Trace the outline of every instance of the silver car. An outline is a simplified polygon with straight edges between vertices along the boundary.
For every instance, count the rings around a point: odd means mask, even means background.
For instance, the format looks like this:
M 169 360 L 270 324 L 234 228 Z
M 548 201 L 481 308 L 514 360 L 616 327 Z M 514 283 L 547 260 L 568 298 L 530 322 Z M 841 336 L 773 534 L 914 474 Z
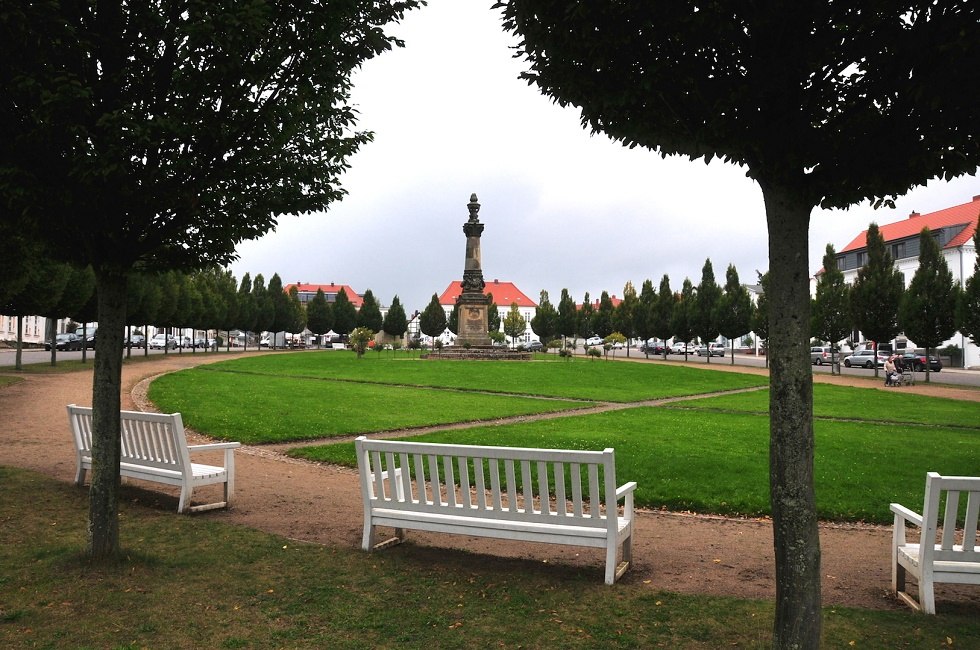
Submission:
M 870 369 L 876 365 L 881 368 L 890 355 L 886 352 L 879 351 L 877 354 L 877 361 L 875 361 L 875 354 L 874 350 L 868 349 L 854 352 L 853 354 L 845 358 L 843 364 L 847 367 L 862 367 Z

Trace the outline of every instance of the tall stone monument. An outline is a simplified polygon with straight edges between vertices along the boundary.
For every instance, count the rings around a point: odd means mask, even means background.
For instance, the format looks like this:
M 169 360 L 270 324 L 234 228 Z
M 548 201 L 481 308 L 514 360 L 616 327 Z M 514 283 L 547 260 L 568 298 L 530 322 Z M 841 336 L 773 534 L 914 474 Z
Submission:
M 465 259 L 461 293 L 457 300 L 459 311 L 459 329 L 455 345 L 470 347 L 490 347 L 492 342 L 488 335 L 488 319 L 489 301 L 484 292 L 485 285 L 481 263 L 481 247 L 480 240 L 484 227 L 478 217 L 480 205 L 474 192 L 468 204 L 469 218 L 463 225 L 463 230 L 466 237 Z

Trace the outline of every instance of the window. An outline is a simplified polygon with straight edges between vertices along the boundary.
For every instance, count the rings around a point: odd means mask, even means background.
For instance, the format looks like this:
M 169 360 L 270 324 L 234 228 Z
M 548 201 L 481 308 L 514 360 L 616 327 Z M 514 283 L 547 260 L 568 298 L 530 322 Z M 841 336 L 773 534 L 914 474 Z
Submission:
M 906 246 L 905 242 L 899 242 L 892 245 L 892 257 L 897 260 L 906 257 Z
M 859 268 L 865 265 L 866 259 L 866 251 L 860 251 L 856 253 L 857 267 Z

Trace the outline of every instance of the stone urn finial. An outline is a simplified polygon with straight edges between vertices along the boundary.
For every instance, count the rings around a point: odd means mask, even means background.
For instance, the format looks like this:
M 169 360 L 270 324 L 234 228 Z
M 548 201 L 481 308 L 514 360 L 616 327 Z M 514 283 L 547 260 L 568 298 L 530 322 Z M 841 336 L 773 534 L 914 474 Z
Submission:
M 469 222 L 478 222 L 478 215 L 480 207 L 476 193 L 471 193 L 470 201 L 467 205 L 469 212 Z

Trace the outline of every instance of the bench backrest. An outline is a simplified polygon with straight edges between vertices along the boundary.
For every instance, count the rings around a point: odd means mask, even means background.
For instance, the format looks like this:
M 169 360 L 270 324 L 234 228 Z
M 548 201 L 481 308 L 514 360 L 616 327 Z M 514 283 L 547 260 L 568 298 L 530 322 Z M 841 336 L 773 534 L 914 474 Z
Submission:
M 187 474 L 191 467 L 187 443 L 180 413 L 167 414 L 121 411 L 120 433 L 121 441 L 121 462 L 138 464 Z M 90 456 L 92 451 L 93 421 L 91 407 L 83 407 L 72 404 L 67 407 L 77 452 L 81 456 Z
M 363 494 L 377 508 L 449 513 L 455 516 L 493 518 L 617 530 L 617 506 L 614 450 L 588 451 L 441 444 L 367 439 L 360 436 L 355 442 Z
M 980 509 L 980 477 L 942 476 L 935 472 L 928 472 L 926 480 L 925 497 L 923 509 L 923 529 L 920 547 L 920 558 L 923 564 L 938 561 L 980 562 L 980 553 L 977 549 L 978 513 Z M 963 521 L 962 544 L 957 544 L 957 521 Z M 962 504 L 961 496 L 965 501 L 965 509 L 961 508 Z M 945 496 L 945 506 L 941 505 Z

